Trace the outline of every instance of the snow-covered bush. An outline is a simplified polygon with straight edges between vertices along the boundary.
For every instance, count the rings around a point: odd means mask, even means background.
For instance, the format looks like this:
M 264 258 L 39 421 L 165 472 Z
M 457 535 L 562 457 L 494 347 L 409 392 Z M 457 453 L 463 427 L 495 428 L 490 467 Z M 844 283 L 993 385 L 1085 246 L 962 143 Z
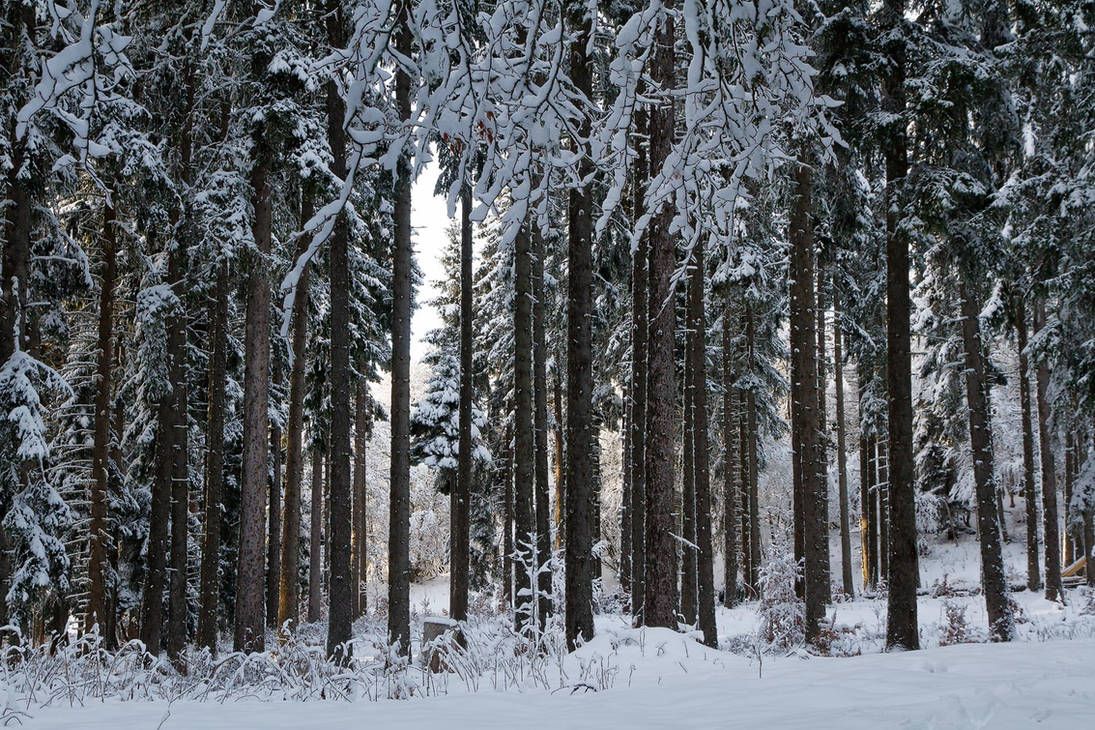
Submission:
M 774 650 L 787 650 L 802 644 L 805 636 L 805 609 L 803 601 L 796 595 L 795 584 L 801 573 L 801 568 L 795 560 L 786 537 L 782 535 L 774 539 L 769 558 L 760 568 L 760 580 L 761 594 L 758 631 L 760 639 Z

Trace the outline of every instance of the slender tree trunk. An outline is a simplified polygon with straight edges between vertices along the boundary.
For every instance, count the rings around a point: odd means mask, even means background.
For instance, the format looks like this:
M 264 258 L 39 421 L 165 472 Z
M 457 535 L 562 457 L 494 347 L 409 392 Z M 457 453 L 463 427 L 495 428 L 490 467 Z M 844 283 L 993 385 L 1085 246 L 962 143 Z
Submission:
M 630 381 L 630 455 L 629 467 L 631 475 L 631 604 L 633 616 L 641 623 L 645 589 L 645 563 L 647 554 L 645 544 L 645 519 L 646 485 L 645 459 L 647 438 L 646 423 L 647 394 L 648 284 L 647 264 L 648 256 L 647 236 L 643 235 L 638 241 L 632 256 L 631 276 L 632 280 L 631 338 L 632 351 Z M 646 147 L 640 140 L 633 170 L 634 195 L 632 217 L 636 223 L 644 213 L 644 191 L 647 172 Z M 640 134 L 646 134 L 647 128 L 645 109 L 636 110 L 636 128 Z
M 879 557 L 878 564 L 879 580 L 888 579 L 889 571 L 889 552 L 888 547 L 890 543 L 889 527 L 890 523 L 889 491 L 889 472 L 888 455 L 886 450 L 881 443 L 876 443 L 876 488 L 878 539 L 879 547 L 877 553 Z
M 532 283 L 533 303 L 533 378 L 534 400 L 534 465 L 535 487 L 534 491 L 537 556 L 538 563 L 541 568 L 551 559 L 549 466 L 548 461 L 548 441 L 546 315 L 546 295 L 544 277 L 545 246 L 543 237 L 537 227 L 533 232 Z M 551 611 L 552 570 L 543 570 L 538 574 L 539 612 L 539 629 L 543 629 L 547 617 Z
M 742 580 L 745 585 L 747 597 L 756 597 L 758 585 L 754 580 L 755 570 L 753 563 L 751 526 L 752 504 L 748 441 L 747 412 L 748 394 L 740 391 L 739 396 L 738 424 L 739 456 L 739 482 L 741 486 L 741 526 Z
M 514 353 L 514 503 L 515 551 L 522 559 L 515 567 L 515 628 L 521 631 L 532 625 L 534 614 L 529 593 L 532 588 L 526 562 L 536 562 L 533 492 L 534 466 L 532 339 L 532 305 L 531 238 L 527 224 L 523 223 L 515 239 Z
M 1015 625 L 1010 605 L 1004 566 L 996 500 L 998 493 L 995 480 L 991 425 L 986 395 L 985 372 L 977 304 L 967 283 L 963 281 L 960 288 L 962 325 L 965 354 L 965 376 L 971 446 L 977 502 L 977 520 L 981 562 L 981 580 L 991 636 L 994 641 L 1009 641 L 1014 637 Z
M 746 395 L 746 424 L 747 430 L 746 445 L 748 453 L 749 526 L 750 572 L 750 585 L 754 586 L 754 593 L 759 585 L 759 574 L 761 563 L 761 549 L 758 472 L 758 437 L 756 395 L 751 388 Z M 756 368 L 755 337 L 755 324 L 751 304 L 746 304 L 746 339 L 748 360 L 750 369 Z
M 410 567 L 409 541 L 410 499 L 409 417 L 410 331 L 412 288 L 411 194 L 410 162 L 405 156 L 400 159 L 396 176 L 394 216 L 396 228 L 393 261 L 391 441 L 390 509 L 389 522 L 389 640 L 399 644 L 399 650 L 407 656 L 410 652 L 410 616 L 409 593 Z M 396 50 L 409 59 L 412 47 L 410 8 L 408 2 L 400 2 L 396 33 Z M 396 73 L 396 107 L 400 119 L 409 121 L 411 114 L 410 92 L 412 79 L 401 67 Z
M 631 592 L 631 573 L 632 539 L 631 530 L 632 472 L 630 467 L 632 459 L 630 417 L 631 419 L 631 405 L 630 380 L 623 384 L 622 393 L 623 410 L 622 417 L 622 475 L 621 506 L 619 512 L 620 544 L 620 554 L 618 574 L 622 592 L 629 597 Z
M 683 623 L 692 626 L 696 625 L 697 597 L 697 552 L 692 546 L 696 545 L 695 524 L 695 480 L 694 457 L 694 386 L 692 349 L 694 337 L 691 328 L 691 313 L 686 309 L 687 320 L 685 342 L 685 351 L 682 355 L 683 363 L 683 390 L 682 467 L 680 536 L 681 540 L 680 611 Z M 690 292 L 685 296 L 690 300 Z
M 107 625 L 115 620 L 108 610 L 106 577 L 109 567 L 107 552 L 111 539 L 108 533 L 107 510 L 107 496 L 109 492 L 109 466 L 111 446 L 110 436 L 113 377 L 114 306 L 117 271 L 115 210 L 111 202 L 106 202 L 103 211 L 103 227 L 101 239 L 103 266 L 100 284 L 98 343 L 92 458 L 92 481 L 90 494 L 89 553 L 88 569 L 88 600 L 84 631 L 89 631 L 98 624 L 101 633 L 106 633 Z
M 222 498 L 224 475 L 224 436 L 227 348 L 227 327 L 229 284 L 228 262 L 221 262 L 218 267 L 214 298 L 209 311 L 209 336 L 211 345 L 208 374 L 204 513 L 200 575 L 198 626 L 197 636 L 198 644 L 212 651 L 216 650 L 218 610 L 219 576 L 222 518 Z
M 596 519 L 599 495 L 593 490 L 594 470 L 592 450 L 600 446 L 594 438 L 592 393 L 593 385 L 592 350 L 592 199 L 589 186 L 594 167 L 584 146 L 591 135 L 591 119 L 584 114 L 578 128 L 579 142 L 575 151 L 579 154 L 578 171 L 583 187 L 570 189 L 568 210 L 567 379 L 567 440 L 565 521 L 566 633 L 568 647 L 573 650 L 579 643 L 591 640 L 594 633 L 592 606 L 592 585 L 599 562 L 592 554 L 594 533 L 600 526 Z M 589 4 L 575 1 L 568 3 L 568 24 L 573 34 L 569 50 L 571 80 L 578 93 L 593 98 L 591 63 L 588 52 L 592 31 Z
M 165 644 L 168 655 L 173 659 L 178 659 L 186 644 L 189 609 L 187 602 L 189 496 L 188 435 L 188 388 L 185 295 L 187 262 L 185 241 L 175 240 L 169 257 L 168 277 L 178 299 L 178 308 L 168 319 L 168 335 L 169 377 L 172 383 L 170 429 L 167 434 L 170 439 L 171 459 L 171 566 L 169 586 L 169 617 Z
M 277 630 L 281 568 L 282 519 L 282 463 L 283 459 L 282 444 L 283 430 L 277 423 L 272 423 L 270 431 L 271 466 L 268 518 L 266 591 L 267 595 L 266 618 L 268 627 Z M 272 383 L 280 390 L 283 380 L 282 369 L 279 364 L 275 363 L 272 370 Z
M 555 536 L 554 547 L 556 551 L 561 550 L 563 545 L 563 514 L 564 510 L 566 474 L 565 469 L 565 446 L 562 386 L 559 360 L 557 358 L 553 374 L 554 435 L 555 475 L 554 523 L 555 527 Z
M 355 431 L 353 489 L 353 503 L 352 588 L 355 620 L 367 612 L 367 564 L 368 552 L 367 529 L 368 505 L 367 482 L 367 454 L 368 440 L 371 429 L 369 406 L 369 386 L 362 376 L 357 383 L 355 413 Z
M 828 452 L 830 440 L 827 418 L 827 352 L 825 315 L 826 305 L 825 297 L 827 288 L 825 267 L 819 257 L 816 262 L 817 277 L 816 298 L 817 378 L 818 423 L 819 427 L 817 451 L 820 497 L 823 501 L 821 517 L 824 536 L 824 548 L 821 557 L 826 578 L 823 589 L 826 604 L 832 603 L 831 580 L 831 558 L 829 548 L 829 467 Z
M 704 244 L 701 236 L 694 247 L 695 267 L 690 277 L 689 308 L 690 329 L 692 333 L 692 349 L 689 356 L 692 361 L 693 452 L 695 528 L 698 611 L 698 625 L 703 634 L 705 645 L 716 649 L 718 645 L 715 608 L 711 514 L 712 510 L 710 491 L 706 368 L 706 329 L 704 273 Z
M 1050 428 L 1050 405 L 1048 401 L 1049 377 L 1048 364 L 1043 360 L 1037 365 L 1037 405 L 1042 477 L 1042 491 L 1045 549 L 1045 596 L 1047 600 L 1060 600 L 1063 604 L 1065 597 L 1062 589 L 1056 467 Z M 1046 319 L 1044 302 L 1040 299 L 1035 306 L 1035 331 L 1040 331 L 1045 325 Z
M 865 592 L 874 591 L 874 567 L 876 544 L 872 541 L 870 528 L 871 518 L 871 440 L 863 431 L 862 419 L 860 425 L 861 430 L 859 441 L 860 483 L 860 533 L 862 572 L 862 588 Z
M 881 555 L 885 549 L 885 543 L 882 537 L 880 528 L 881 508 L 880 494 L 881 490 L 879 457 L 882 450 L 879 445 L 877 435 L 871 434 L 868 441 L 869 467 L 868 472 L 869 502 L 868 534 L 871 547 L 870 556 L 870 581 L 872 588 L 877 588 L 883 573 L 881 569 Z
M 1075 436 L 1072 428 L 1065 428 L 1064 473 L 1063 515 L 1064 531 L 1062 567 L 1068 567 L 1074 562 L 1075 544 L 1074 535 L 1082 541 L 1082 526 L 1078 531 L 1072 528 L 1072 517 L 1071 510 L 1074 478 L 1076 470 L 1075 465 Z M 1084 548 L 1081 544 L 1081 553 Z
M 648 347 L 645 469 L 646 473 L 645 588 L 643 617 L 645 625 L 677 628 L 677 544 L 672 535 L 674 528 L 674 413 L 676 397 L 674 351 L 675 323 L 672 277 L 675 267 L 675 245 L 670 229 L 672 213 L 664 208 L 653 215 L 648 230 Z M 651 107 L 649 114 L 649 153 L 651 170 L 660 170 L 668 156 L 673 139 L 675 114 L 672 100 L 667 98 Z M 665 16 L 656 32 L 651 72 L 653 82 L 663 88 L 670 88 L 674 81 L 674 53 L 675 31 L 672 17 Z M 677 6 L 674 0 L 666 0 L 665 9 L 672 11 Z
M 350 360 L 349 337 L 332 335 L 330 348 L 331 368 L 330 389 L 331 424 L 330 530 L 331 534 L 327 654 L 341 664 L 348 662 L 351 652 L 354 586 L 351 580 L 352 488 L 351 417 L 353 410 L 353 371 Z M 348 221 L 345 214 L 340 214 L 334 225 L 330 241 L 330 317 L 332 333 L 348 333 L 350 321 L 350 270 Z M 326 86 L 326 102 L 328 139 L 332 154 L 331 172 L 339 179 L 345 179 L 348 173 L 346 160 L 345 105 L 334 79 L 328 79 Z M 327 0 L 325 16 L 328 44 L 337 50 L 345 45 L 344 17 L 340 0 Z
M 723 310 L 721 333 L 722 365 L 722 412 L 723 464 L 724 588 L 723 606 L 730 608 L 737 603 L 738 565 L 738 529 L 739 525 L 738 506 L 738 465 L 743 458 L 738 446 L 738 435 L 736 431 L 737 407 L 735 400 L 735 381 L 733 364 L 731 356 L 732 332 L 729 306 Z
M 840 521 L 842 580 L 844 593 L 849 597 L 854 597 L 854 589 L 851 547 L 849 500 L 847 472 L 846 435 L 844 404 L 844 393 L 842 335 L 840 321 L 839 297 L 834 289 L 833 305 L 834 309 L 833 338 L 834 346 L 834 368 L 837 445 L 838 491 Z
M 508 606 L 514 606 L 514 584 L 515 578 L 513 565 L 514 503 L 513 464 L 514 455 L 513 450 L 513 425 L 508 424 L 505 440 L 507 452 L 502 460 L 503 478 L 504 511 L 503 520 L 503 553 L 504 595 Z
M 292 632 L 298 629 L 300 594 L 299 578 L 300 562 L 301 498 L 303 474 L 303 404 L 307 359 L 308 323 L 307 319 L 310 290 L 310 266 L 305 266 L 298 281 L 292 308 L 292 329 L 291 342 L 293 361 L 290 377 L 288 415 L 286 439 L 286 464 L 281 565 L 279 580 L 278 626 Z M 302 190 L 300 220 L 305 223 L 314 214 L 314 193 L 308 188 Z M 297 248 L 297 256 L 303 254 L 307 244 L 303 238 Z
M 234 641 L 235 651 L 262 651 L 264 647 L 265 520 L 268 465 L 268 421 L 270 355 L 269 302 L 270 295 L 265 256 L 270 253 L 272 240 L 272 193 L 269 183 L 271 150 L 259 143 L 251 174 L 252 202 L 254 210 L 253 231 L 257 252 L 251 258 L 246 313 L 245 342 L 243 426 L 243 461 L 241 486 L 240 525 Z
M 313 623 L 322 619 L 323 593 L 323 550 L 324 546 L 323 531 L 323 481 L 325 448 L 317 443 L 312 451 L 311 507 L 310 516 L 308 594 L 308 621 Z
M 795 482 L 800 485 L 800 498 L 795 507 L 801 515 L 804 569 L 803 573 L 806 610 L 806 640 L 811 643 L 817 640 L 824 615 L 829 583 L 825 557 L 828 551 L 825 484 L 820 473 L 820 430 L 818 400 L 818 374 L 815 323 L 813 229 L 811 221 L 812 195 L 812 173 L 805 157 L 796 167 L 791 214 L 791 335 L 792 369 L 792 412 L 793 428 L 799 434 L 794 462 L 798 475 Z

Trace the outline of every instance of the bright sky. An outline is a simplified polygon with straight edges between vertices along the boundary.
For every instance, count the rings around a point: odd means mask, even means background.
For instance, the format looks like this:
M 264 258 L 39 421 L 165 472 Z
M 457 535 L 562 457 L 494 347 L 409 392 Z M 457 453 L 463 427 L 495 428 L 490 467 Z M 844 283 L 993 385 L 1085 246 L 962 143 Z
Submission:
M 446 201 L 443 196 L 435 196 L 433 193 L 440 170 L 435 161 L 425 169 L 412 187 L 412 222 L 414 237 L 415 258 L 424 275 L 424 281 L 417 293 L 418 306 L 412 317 L 412 331 L 411 356 L 412 362 L 419 361 L 425 355 L 426 345 L 421 339 L 440 322 L 439 312 L 427 304 L 438 292 L 434 282 L 444 275 L 441 262 L 441 255 L 445 241 L 445 231 L 449 221 Z

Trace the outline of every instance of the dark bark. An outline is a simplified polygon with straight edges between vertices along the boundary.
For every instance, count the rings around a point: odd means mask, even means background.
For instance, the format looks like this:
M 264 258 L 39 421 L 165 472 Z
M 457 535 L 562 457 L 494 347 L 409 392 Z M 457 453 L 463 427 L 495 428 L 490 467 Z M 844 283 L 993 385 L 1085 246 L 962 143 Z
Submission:
M 514 530 L 513 457 L 512 445 L 513 439 L 513 426 L 508 424 L 505 439 L 505 447 L 507 451 L 501 459 L 502 466 L 503 508 L 503 540 L 502 553 L 504 588 L 504 595 L 508 606 L 514 606 L 513 534 Z
M 683 623 L 692 626 L 696 625 L 697 607 L 697 552 L 692 546 L 696 544 L 695 525 L 695 480 L 694 457 L 694 387 L 692 350 L 694 337 L 691 328 L 691 312 L 686 309 L 687 329 L 685 340 L 685 351 L 682 355 L 684 385 L 682 402 L 684 419 L 682 431 L 682 477 L 680 501 L 681 572 L 680 577 L 680 612 Z M 690 291 L 686 296 L 690 304 Z
M 738 566 L 738 542 L 739 522 L 738 509 L 739 497 L 738 466 L 742 458 L 737 430 L 737 407 L 734 388 L 735 378 L 731 356 L 732 340 L 732 331 L 729 307 L 723 310 L 721 333 L 722 365 L 722 419 L 721 428 L 723 443 L 723 496 L 724 560 L 724 594 L 723 605 L 729 609 L 737 603 Z
M 1082 542 L 1082 530 L 1075 530 L 1072 526 L 1071 503 L 1076 470 L 1075 461 L 1075 435 L 1072 429 L 1066 428 L 1065 433 L 1064 464 L 1064 492 L 1063 496 L 1064 526 L 1063 555 L 1062 563 L 1063 567 L 1070 566 L 1074 560 L 1076 537 Z M 1083 547 L 1081 543 L 1080 548 L 1081 555 L 1083 552 Z
M 282 519 L 282 472 L 283 460 L 282 443 L 283 431 L 279 424 L 272 422 L 270 432 L 271 466 L 269 496 L 267 537 L 266 618 L 267 626 L 276 629 L 278 625 L 278 615 L 281 567 Z M 281 365 L 275 364 L 272 371 L 272 383 L 280 389 L 283 379 Z
M 187 602 L 189 492 L 188 442 L 188 399 L 187 356 L 185 295 L 187 262 L 185 241 L 174 240 L 169 258 L 168 277 L 179 303 L 178 308 L 168 319 L 168 372 L 172 387 L 169 397 L 172 411 L 168 422 L 161 422 L 160 427 L 171 426 L 165 431 L 170 443 L 171 505 L 171 568 L 169 576 L 169 612 L 165 648 L 172 659 L 178 659 L 186 644 L 189 608 Z
M 849 500 L 847 473 L 846 435 L 844 393 L 842 335 L 840 323 L 839 296 L 834 292 L 833 302 L 834 312 L 833 334 L 834 350 L 834 372 L 837 445 L 838 491 L 840 523 L 842 580 L 844 593 L 849 597 L 854 596 L 854 587 L 851 548 Z
M 985 597 L 990 634 L 994 641 L 1009 641 L 1014 638 L 1015 624 L 1009 601 L 1008 589 L 1004 568 L 996 499 L 998 495 L 994 470 L 994 460 L 988 402 L 986 395 L 985 367 L 978 314 L 979 309 L 968 284 L 963 282 L 960 289 L 965 368 L 965 381 L 969 420 L 969 428 L 977 505 L 977 524 L 980 547 L 982 591 Z
M 1037 365 L 1037 407 L 1042 476 L 1042 493 L 1045 551 L 1045 596 L 1047 600 L 1060 600 L 1063 604 L 1065 596 L 1062 589 L 1056 467 L 1050 428 L 1050 405 L 1048 401 L 1049 379 L 1049 366 L 1043 358 Z M 1035 332 L 1040 331 L 1045 325 L 1046 319 L 1044 302 L 1040 299 L 1035 306 Z
M 870 544 L 869 561 L 869 582 L 872 589 L 877 587 L 882 577 L 880 554 L 885 550 L 885 543 L 881 540 L 880 519 L 880 497 L 881 487 L 879 481 L 879 456 L 881 452 L 876 435 L 872 434 L 868 438 L 868 478 L 867 482 L 869 491 L 868 516 L 868 539 Z
M 323 529 L 323 481 L 325 448 L 317 444 L 312 451 L 312 465 L 309 554 L 308 589 L 308 621 L 313 623 L 322 619 L 323 593 L 323 552 L 324 548 Z
M 630 466 L 632 459 L 630 418 L 631 414 L 629 381 L 623 385 L 622 400 L 623 404 L 622 423 L 622 473 L 621 506 L 619 512 L 620 544 L 620 555 L 618 573 L 622 593 L 629 597 L 631 592 L 631 579 L 632 531 L 631 527 L 632 473 Z
M 871 541 L 870 526 L 871 498 L 871 480 L 870 476 L 871 462 L 871 443 L 869 438 L 863 431 L 863 425 L 861 421 L 860 425 L 861 431 L 859 441 L 860 484 L 860 534 L 862 573 L 862 589 L 867 592 L 874 589 L 873 579 L 874 573 L 872 564 L 875 559 L 872 555 L 876 549 L 875 543 Z
M 646 482 L 645 463 L 646 441 L 648 307 L 647 287 L 648 283 L 647 266 L 648 253 L 647 236 L 640 237 L 632 257 L 631 275 L 632 280 L 631 342 L 630 403 L 630 451 L 629 468 L 631 476 L 631 605 L 633 614 L 641 623 L 645 587 L 645 516 Z M 633 170 L 634 195 L 632 217 L 636 223 L 644 213 L 643 191 L 647 173 L 646 147 L 640 140 Z M 645 109 L 636 111 L 636 128 L 641 135 L 647 131 Z
M 758 471 L 758 434 L 756 396 L 751 387 L 746 394 L 746 447 L 748 460 L 749 524 L 750 573 L 750 583 L 756 593 L 759 586 L 759 574 L 761 563 L 761 550 Z M 746 304 L 746 340 L 748 360 L 751 368 L 755 368 L 755 326 L 751 305 Z
M 294 632 L 299 624 L 300 585 L 299 584 L 303 465 L 303 425 L 304 413 L 303 404 L 307 359 L 308 323 L 308 309 L 311 266 L 306 266 L 299 277 L 293 303 L 291 344 L 293 361 L 289 384 L 289 399 L 286 441 L 284 506 L 282 524 L 283 531 L 281 565 L 279 580 L 278 626 Z M 309 220 L 314 212 L 314 198 L 311 189 L 302 190 L 300 218 L 302 222 Z M 296 251 L 298 256 L 304 253 L 307 243 L 303 236 Z
M 536 562 L 533 492 L 534 466 L 532 339 L 532 308 L 531 237 L 527 225 L 523 224 L 515 239 L 514 326 L 514 527 L 515 553 L 520 557 L 515 566 L 515 627 L 519 632 L 529 627 L 534 615 L 529 596 L 531 585 L 528 564 Z
M 532 287 L 533 291 L 533 379 L 534 401 L 534 473 L 535 479 L 534 498 L 537 559 L 541 567 L 551 559 L 549 470 L 548 459 L 547 375 L 546 366 L 547 355 L 546 338 L 546 294 L 544 280 L 545 243 L 539 229 L 533 231 Z M 551 602 L 552 574 L 551 570 L 544 570 L 537 576 L 539 597 L 539 629 L 543 629 L 546 619 L 552 609 Z
M 553 404 L 554 430 L 555 484 L 554 517 L 555 535 L 554 548 L 557 552 L 562 549 L 563 541 L 563 513 L 564 509 L 566 476 L 565 465 L 565 444 L 561 374 L 561 367 L 557 354 L 553 376 Z
M 209 336 L 211 347 L 208 372 L 204 513 L 200 571 L 199 606 L 197 640 L 199 645 L 212 651 L 216 650 L 218 610 L 219 572 L 222 520 L 222 496 L 224 477 L 224 437 L 229 281 L 228 263 L 222 262 L 218 266 L 214 298 L 210 305 L 209 320 Z
M 252 228 L 257 251 L 250 257 L 245 332 L 243 427 L 243 459 L 241 489 L 239 547 L 237 571 L 234 645 L 235 651 L 262 651 L 264 647 L 265 573 L 265 525 L 268 461 L 270 334 L 269 330 L 270 290 L 265 257 L 270 253 L 272 240 L 272 193 L 269 182 L 271 152 L 263 142 L 256 141 L 256 154 L 251 173 L 252 202 L 254 213 Z
M 692 339 L 692 347 L 689 357 L 692 362 L 692 439 L 694 480 L 694 504 L 696 556 L 698 625 L 703 634 L 704 645 L 714 648 L 718 647 L 714 591 L 709 460 L 706 366 L 706 341 L 704 267 L 704 240 L 699 237 L 694 247 L 695 267 L 690 276 L 688 309 Z
M 806 613 L 806 641 L 812 643 L 818 638 L 829 592 L 826 555 L 828 551 L 825 482 L 821 473 L 818 395 L 817 339 L 815 321 L 813 229 L 811 219 L 812 197 L 812 175 L 807 158 L 796 165 L 790 218 L 791 242 L 791 325 L 790 339 L 792 358 L 792 427 L 798 435 L 794 463 L 800 498 L 795 511 L 801 514 L 803 559 L 803 578 Z
M 594 469 L 592 450 L 599 447 L 595 437 L 592 397 L 593 382 L 591 321 L 593 261 L 592 200 L 589 187 L 593 166 L 587 150 L 579 149 L 578 175 L 584 186 L 569 190 L 568 218 L 567 373 L 567 399 L 566 428 L 567 440 L 565 518 L 566 633 L 568 647 L 572 649 L 593 637 L 592 586 L 599 564 L 592 554 L 594 534 L 599 528 L 598 495 L 594 490 Z M 592 31 L 589 5 L 572 1 L 568 6 L 568 24 L 573 35 L 569 50 L 571 80 L 577 92 L 587 98 L 593 98 L 592 65 L 587 51 Z M 591 118 L 583 114 L 578 130 L 579 140 L 589 140 L 591 133 Z
M 330 537 L 327 655 L 341 664 L 349 661 L 353 614 L 353 596 L 356 589 L 351 580 L 352 482 L 351 418 L 354 406 L 353 399 L 354 379 L 349 350 L 350 340 L 345 336 L 331 336 L 330 341 L 331 474 L 330 481 Z M 350 322 L 350 270 L 348 221 L 345 214 L 340 214 L 335 222 L 330 241 L 330 317 L 332 333 L 348 333 Z M 345 118 L 345 104 L 334 78 L 326 82 L 326 104 L 328 140 L 332 155 L 331 171 L 339 180 L 347 177 Z M 325 17 L 328 43 L 333 48 L 343 48 L 345 35 L 342 3 L 338 0 L 327 0 Z
M 471 195 L 470 183 L 465 182 L 461 188 L 460 301 L 460 384 L 458 414 L 459 425 L 458 448 L 458 465 L 454 488 L 450 496 L 450 616 L 457 621 L 467 620 L 469 577 L 469 505 L 472 476 L 472 431 L 473 369 L 473 298 Z
M 367 448 L 371 425 L 368 407 L 369 390 L 367 382 L 363 378 L 358 380 L 356 388 L 353 497 L 352 577 L 353 615 L 355 619 L 365 614 L 367 610 L 367 564 L 368 552 L 367 529 L 368 504 L 367 485 Z
M 890 511 L 889 506 L 889 468 L 886 452 L 880 444 L 876 443 L 876 505 L 878 538 L 879 546 L 877 552 L 879 558 L 878 562 L 879 580 L 888 579 L 889 571 L 889 554 L 888 547 L 890 543 L 889 528 Z
M 410 569 L 409 541 L 410 499 L 409 489 L 410 469 L 409 437 L 410 391 L 409 382 L 410 360 L 410 332 L 412 285 L 411 192 L 410 161 L 404 156 L 399 160 L 396 178 L 394 215 L 395 231 L 393 261 L 391 442 L 389 541 L 389 640 L 399 644 L 399 650 L 407 656 L 410 651 L 410 614 L 409 591 Z M 407 2 L 400 2 L 396 32 L 396 50 L 406 57 L 410 57 L 412 44 L 410 8 Z M 400 119 L 409 120 L 411 115 L 410 93 L 412 80 L 402 67 L 396 71 L 396 107 Z
M 107 498 L 109 491 L 109 464 L 111 453 L 111 401 L 113 390 L 113 363 L 115 286 L 117 277 L 117 263 L 115 209 L 109 202 L 104 204 L 101 249 L 103 265 L 101 277 L 98 330 L 98 346 L 95 391 L 92 458 L 92 481 L 90 491 L 90 504 L 87 613 L 83 630 L 90 631 L 94 625 L 99 625 L 101 633 L 106 633 L 107 624 L 115 619 L 109 612 L 106 579 L 110 566 L 106 555 L 112 538 L 108 533 Z
M 675 246 L 670 229 L 672 213 L 664 208 L 653 215 L 648 230 L 648 349 L 645 471 L 646 484 L 645 554 L 646 560 L 643 620 L 645 625 L 677 628 L 677 543 L 674 537 L 674 415 L 676 395 L 674 353 L 675 311 L 671 278 L 675 268 Z M 670 97 L 651 107 L 649 114 L 649 156 L 651 169 L 660 170 L 668 156 L 674 134 L 674 104 Z M 666 16 L 656 31 L 651 73 L 653 83 L 668 89 L 674 83 L 674 52 L 675 31 L 672 17 Z M 676 2 L 669 0 L 664 7 L 674 11 Z
M 825 548 L 821 555 L 825 577 L 823 588 L 824 601 L 827 605 L 832 602 L 831 587 L 831 561 L 828 538 L 829 530 L 829 466 L 828 453 L 830 438 L 827 420 L 828 416 L 826 399 L 827 377 L 827 333 L 825 321 L 826 300 L 826 277 L 824 265 L 819 254 L 816 262 L 817 276 L 816 299 L 816 323 L 815 332 L 817 339 L 817 416 L 818 428 L 817 461 L 819 497 L 822 501 L 820 517 L 824 534 Z
M 885 16 L 888 38 L 885 49 L 889 62 L 883 85 L 883 105 L 886 112 L 901 121 L 890 123 L 884 147 L 886 168 L 887 294 L 887 373 L 889 453 L 888 464 L 888 579 L 887 648 L 919 649 L 916 592 L 918 569 L 915 511 L 915 478 L 913 458 L 913 416 L 911 366 L 909 242 L 901 221 L 900 189 L 908 172 L 908 153 L 904 118 L 906 105 L 905 84 L 905 40 L 901 25 L 904 21 L 905 0 L 886 0 Z

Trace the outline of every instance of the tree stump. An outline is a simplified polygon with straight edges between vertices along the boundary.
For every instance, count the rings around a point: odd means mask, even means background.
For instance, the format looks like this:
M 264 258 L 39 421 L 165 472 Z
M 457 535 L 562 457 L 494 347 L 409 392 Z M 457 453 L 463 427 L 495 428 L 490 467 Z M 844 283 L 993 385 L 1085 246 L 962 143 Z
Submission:
M 446 654 L 463 645 L 463 638 L 458 622 L 452 618 L 432 616 L 423 618 L 422 653 L 423 664 L 430 672 L 437 673 L 450 670 L 445 661 Z

